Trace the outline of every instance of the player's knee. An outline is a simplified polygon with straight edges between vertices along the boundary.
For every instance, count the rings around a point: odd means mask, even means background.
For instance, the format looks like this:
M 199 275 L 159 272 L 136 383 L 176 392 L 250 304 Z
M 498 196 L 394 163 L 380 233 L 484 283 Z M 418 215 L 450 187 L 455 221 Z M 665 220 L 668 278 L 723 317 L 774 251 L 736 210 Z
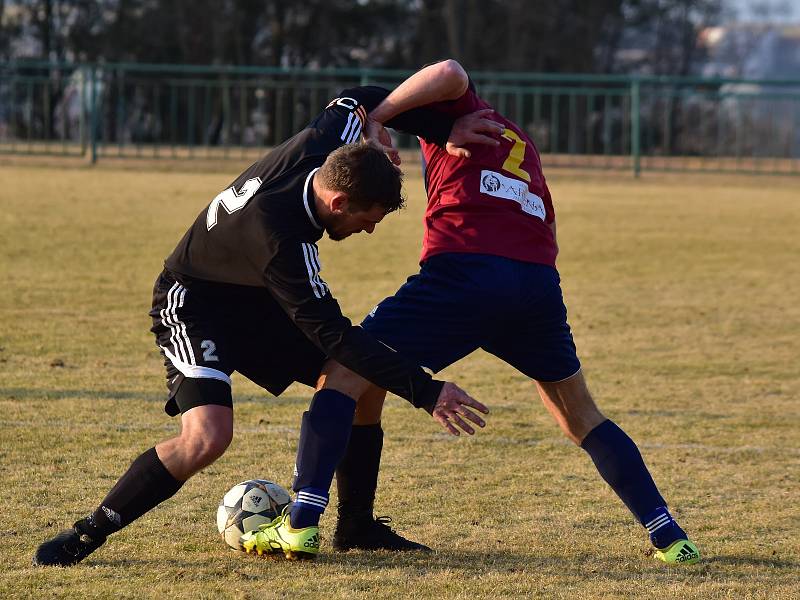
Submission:
M 185 436 L 184 443 L 186 451 L 186 455 L 191 457 L 193 463 L 196 468 L 201 468 L 210 464 L 222 456 L 232 441 L 233 433 L 233 428 L 219 427 L 196 431 L 189 435 Z
M 329 361 L 324 367 L 320 380 L 322 389 L 332 389 L 340 392 L 354 399 L 358 399 L 370 388 L 371 384 L 361 376 L 334 361 Z

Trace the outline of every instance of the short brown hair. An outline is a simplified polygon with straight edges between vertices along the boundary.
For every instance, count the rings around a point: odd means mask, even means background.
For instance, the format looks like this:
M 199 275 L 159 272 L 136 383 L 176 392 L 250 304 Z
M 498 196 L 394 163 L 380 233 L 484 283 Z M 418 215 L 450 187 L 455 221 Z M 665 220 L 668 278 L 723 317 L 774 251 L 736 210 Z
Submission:
M 357 143 L 343 146 L 330 153 L 317 174 L 325 188 L 347 194 L 352 212 L 367 211 L 379 204 L 387 213 L 395 211 L 404 206 L 405 200 L 402 194 L 402 174 L 391 162 L 381 149 L 369 143 Z

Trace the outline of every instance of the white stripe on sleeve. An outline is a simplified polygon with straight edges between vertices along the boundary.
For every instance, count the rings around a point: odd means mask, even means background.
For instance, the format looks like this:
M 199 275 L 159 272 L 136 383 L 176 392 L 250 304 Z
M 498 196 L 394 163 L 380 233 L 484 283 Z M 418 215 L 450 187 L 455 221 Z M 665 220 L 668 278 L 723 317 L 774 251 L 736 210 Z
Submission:
M 319 258 L 318 249 L 316 245 L 311 245 L 310 248 L 312 261 L 315 266 L 316 281 L 322 291 L 323 296 L 328 293 L 329 289 L 326 283 L 322 279 L 319 273 L 321 272 L 321 263 Z
M 348 116 L 348 120 L 340 139 L 344 142 L 347 138 L 354 120 L 354 113 L 350 112 Z
M 322 298 L 325 294 L 325 289 L 318 282 L 318 277 L 316 264 L 313 262 L 311 245 L 306 243 L 301 243 L 301 245 L 308 274 L 310 283 L 315 296 L 318 298 Z
M 361 131 L 362 125 L 360 120 L 359 120 L 353 130 L 346 143 L 351 144 L 357 142 Z

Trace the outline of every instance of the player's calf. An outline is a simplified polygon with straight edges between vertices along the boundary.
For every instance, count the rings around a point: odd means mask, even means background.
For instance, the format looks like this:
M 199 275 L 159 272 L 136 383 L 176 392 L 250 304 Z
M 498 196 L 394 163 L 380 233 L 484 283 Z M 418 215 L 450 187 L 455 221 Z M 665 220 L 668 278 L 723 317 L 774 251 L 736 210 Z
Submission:
M 557 422 L 562 431 L 573 443 L 580 446 L 584 438 L 596 427 L 606 419 L 596 405 L 583 376 L 581 370 L 565 380 L 555 382 L 535 381 L 544 406 Z
M 657 558 L 671 564 L 692 564 L 701 558 L 697 549 L 671 515 L 649 472 L 635 443 L 612 421 L 605 418 L 595 404 L 580 370 L 575 375 L 559 382 L 536 382 L 544 404 L 567 436 L 589 454 L 602 478 L 608 483 L 633 514 L 648 531 Z
M 49 565 L 68 566 L 81 561 L 104 543 L 107 537 L 135 520 L 176 493 L 185 482 L 176 479 L 161 462 L 155 448 L 151 448 L 134 460 L 130 467 L 109 492 L 98 508 L 88 517 L 77 522 L 72 530 L 66 530 L 39 546 L 32 561 L 37 565 Z
M 318 525 L 320 517 L 324 512 L 329 500 L 329 490 L 336 467 L 346 450 L 356 404 L 353 399 L 338 391 L 331 389 L 322 389 L 315 394 L 308 410 L 303 414 L 296 463 L 296 473 L 293 489 L 298 494 L 289 508 L 292 525 L 300 529 Z
M 651 542 L 656 549 L 655 556 L 665 562 L 672 564 L 692 564 L 700 560 L 699 551 L 671 515 L 648 470 L 635 443 L 612 421 L 606 420 L 590 432 L 581 443 L 583 449 L 589 454 L 600 474 L 640 522 L 648 531 Z

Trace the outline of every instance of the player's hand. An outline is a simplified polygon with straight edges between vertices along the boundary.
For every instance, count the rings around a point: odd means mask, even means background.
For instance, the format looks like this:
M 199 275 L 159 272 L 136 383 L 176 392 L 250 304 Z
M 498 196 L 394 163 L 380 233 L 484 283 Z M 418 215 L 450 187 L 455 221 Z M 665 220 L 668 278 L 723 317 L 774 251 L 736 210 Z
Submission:
M 438 422 L 454 436 L 460 436 L 459 428 L 471 436 L 476 430 L 467 422 L 469 421 L 480 427 L 485 427 L 485 422 L 473 409 L 488 415 L 489 410 L 486 406 L 474 399 L 456 385 L 446 381 L 443 387 L 431 414 Z
M 399 152 L 394 147 L 389 133 L 382 124 L 367 116 L 366 124 L 362 132 L 362 136 L 365 142 L 376 144 L 384 151 L 392 163 L 398 167 L 401 163 Z
M 491 109 L 482 109 L 458 118 L 454 123 L 445 148 L 449 155 L 461 158 L 471 158 L 471 153 L 465 146 L 472 143 L 494 146 L 498 146 L 501 142 L 490 135 L 493 134 L 500 135 L 506 130 L 503 124 L 490 120 L 487 116 L 495 110 Z

